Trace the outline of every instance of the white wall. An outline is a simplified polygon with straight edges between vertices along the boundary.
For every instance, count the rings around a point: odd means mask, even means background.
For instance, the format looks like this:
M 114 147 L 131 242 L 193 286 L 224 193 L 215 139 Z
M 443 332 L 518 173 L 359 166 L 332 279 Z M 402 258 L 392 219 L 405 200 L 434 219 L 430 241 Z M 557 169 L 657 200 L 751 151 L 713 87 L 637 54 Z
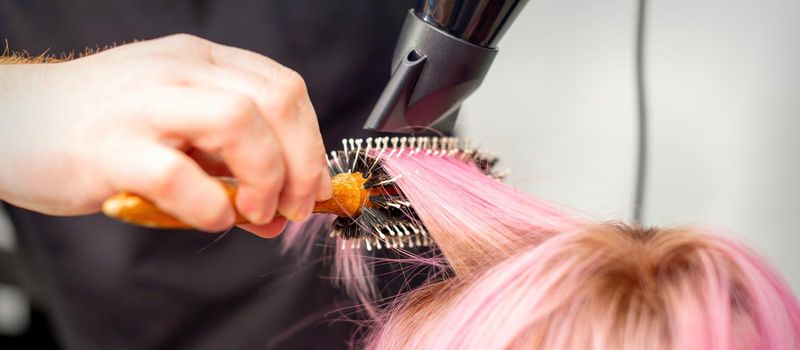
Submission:
M 632 1 L 545 1 L 531 0 L 500 44 L 500 52 L 483 85 L 466 104 L 460 122 L 464 132 L 499 154 L 511 172 L 509 182 L 554 201 L 574 207 L 601 218 L 624 217 L 632 210 L 635 146 L 635 105 L 632 45 L 635 8 L 631 6 Z
M 646 57 L 651 133 L 647 189 L 644 216 L 648 224 L 668 225 L 698 223 L 718 226 L 747 241 L 773 261 L 797 293 L 800 287 L 800 169 L 800 1 L 649 0 Z M 631 216 L 634 184 L 636 127 L 634 56 L 636 1 L 581 1 L 531 0 L 500 45 L 501 51 L 482 88 L 467 102 L 459 125 L 465 133 L 499 154 L 513 172 L 508 181 L 528 191 L 601 219 L 627 219 Z

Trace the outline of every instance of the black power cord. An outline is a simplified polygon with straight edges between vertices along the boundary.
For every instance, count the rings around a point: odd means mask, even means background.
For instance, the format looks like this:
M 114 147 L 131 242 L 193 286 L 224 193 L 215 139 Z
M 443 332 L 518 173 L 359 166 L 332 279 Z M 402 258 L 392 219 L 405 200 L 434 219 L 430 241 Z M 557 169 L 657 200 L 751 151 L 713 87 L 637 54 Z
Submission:
M 643 206 L 645 193 L 648 143 L 647 140 L 647 109 L 645 92 L 644 61 L 644 44 L 645 30 L 646 8 L 646 0 L 638 0 L 638 6 L 635 50 L 636 60 L 636 79 L 638 134 L 638 148 L 635 191 L 633 221 L 637 222 L 641 222 L 643 214 Z

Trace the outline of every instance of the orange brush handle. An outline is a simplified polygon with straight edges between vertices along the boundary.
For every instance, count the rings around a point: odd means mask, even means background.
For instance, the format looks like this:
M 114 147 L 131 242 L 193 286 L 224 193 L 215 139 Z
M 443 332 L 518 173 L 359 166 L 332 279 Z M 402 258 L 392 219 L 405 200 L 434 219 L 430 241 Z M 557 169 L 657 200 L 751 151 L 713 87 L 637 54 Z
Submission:
M 154 228 L 175 229 L 188 229 L 192 227 L 158 208 L 154 203 L 138 195 L 128 192 L 120 192 L 107 199 L 102 206 L 103 213 L 108 216 L 130 224 Z M 327 200 L 315 203 L 313 213 L 327 213 L 342 216 L 357 216 L 363 207 L 367 204 L 370 192 L 363 187 L 365 180 L 361 173 L 343 173 L 332 177 L 333 197 Z M 237 184 L 235 180 L 224 178 L 217 178 L 225 189 L 232 204 L 234 204 L 237 190 Z M 236 224 L 248 224 L 248 220 L 237 211 Z

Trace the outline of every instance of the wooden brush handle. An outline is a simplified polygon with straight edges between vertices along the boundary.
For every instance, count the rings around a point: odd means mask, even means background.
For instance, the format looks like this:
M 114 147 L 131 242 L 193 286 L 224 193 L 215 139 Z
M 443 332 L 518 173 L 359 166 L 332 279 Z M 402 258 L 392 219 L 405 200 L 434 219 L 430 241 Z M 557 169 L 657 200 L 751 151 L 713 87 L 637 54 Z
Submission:
M 187 229 L 192 227 L 160 209 L 151 201 L 133 193 L 127 192 L 120 192 L 107 199 L 102 206 L 103 213 L 108 216 L 130 224 L 154 228 L 175 229 Z M 370 192 L 362 187 L 365 180 L 360 173 L 341 173 L 332 178 L 333 195 L 331 199 L 315 203 L 313 213 L 328 213 L 340 216 L 357 216 L 367 203 Z M 234 179 L 226 178 L 217 178 L 225 189 L 231 202 L 234 206 L 237 189 L 237 184 Z M 236 224 L 248 224 L 248 220 L 237 211 Z

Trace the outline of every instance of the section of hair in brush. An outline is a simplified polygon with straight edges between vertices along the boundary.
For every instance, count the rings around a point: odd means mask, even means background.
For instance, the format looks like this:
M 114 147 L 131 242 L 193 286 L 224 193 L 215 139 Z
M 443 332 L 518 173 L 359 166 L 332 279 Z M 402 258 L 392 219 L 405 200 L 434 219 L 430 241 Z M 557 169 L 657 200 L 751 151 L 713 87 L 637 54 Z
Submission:
M 363 187 L 369 191 L 369 197 L 360 214 L 355 217 L 339 217 L 334 221 L 331 236 L 346 239 L 341 248 L 365 249 L 371 251 L 375 249 L 427 247 L 433 243 L 412 205 L 396 184 L 398 177 L 390 177 L 382 165 L 384 159 L 394 157 L 452 157 L 475 166 L 488 176 L 501 177 L 492 170 L 498 159 L 485 153 L 461 144 L 456 138 L 418 137 L 383 137 L 362 139 L 344 139 L 342 151 L 332 151 L 328 161 L 331 177 L 343 173 L 360 173 L 364 180 Z

